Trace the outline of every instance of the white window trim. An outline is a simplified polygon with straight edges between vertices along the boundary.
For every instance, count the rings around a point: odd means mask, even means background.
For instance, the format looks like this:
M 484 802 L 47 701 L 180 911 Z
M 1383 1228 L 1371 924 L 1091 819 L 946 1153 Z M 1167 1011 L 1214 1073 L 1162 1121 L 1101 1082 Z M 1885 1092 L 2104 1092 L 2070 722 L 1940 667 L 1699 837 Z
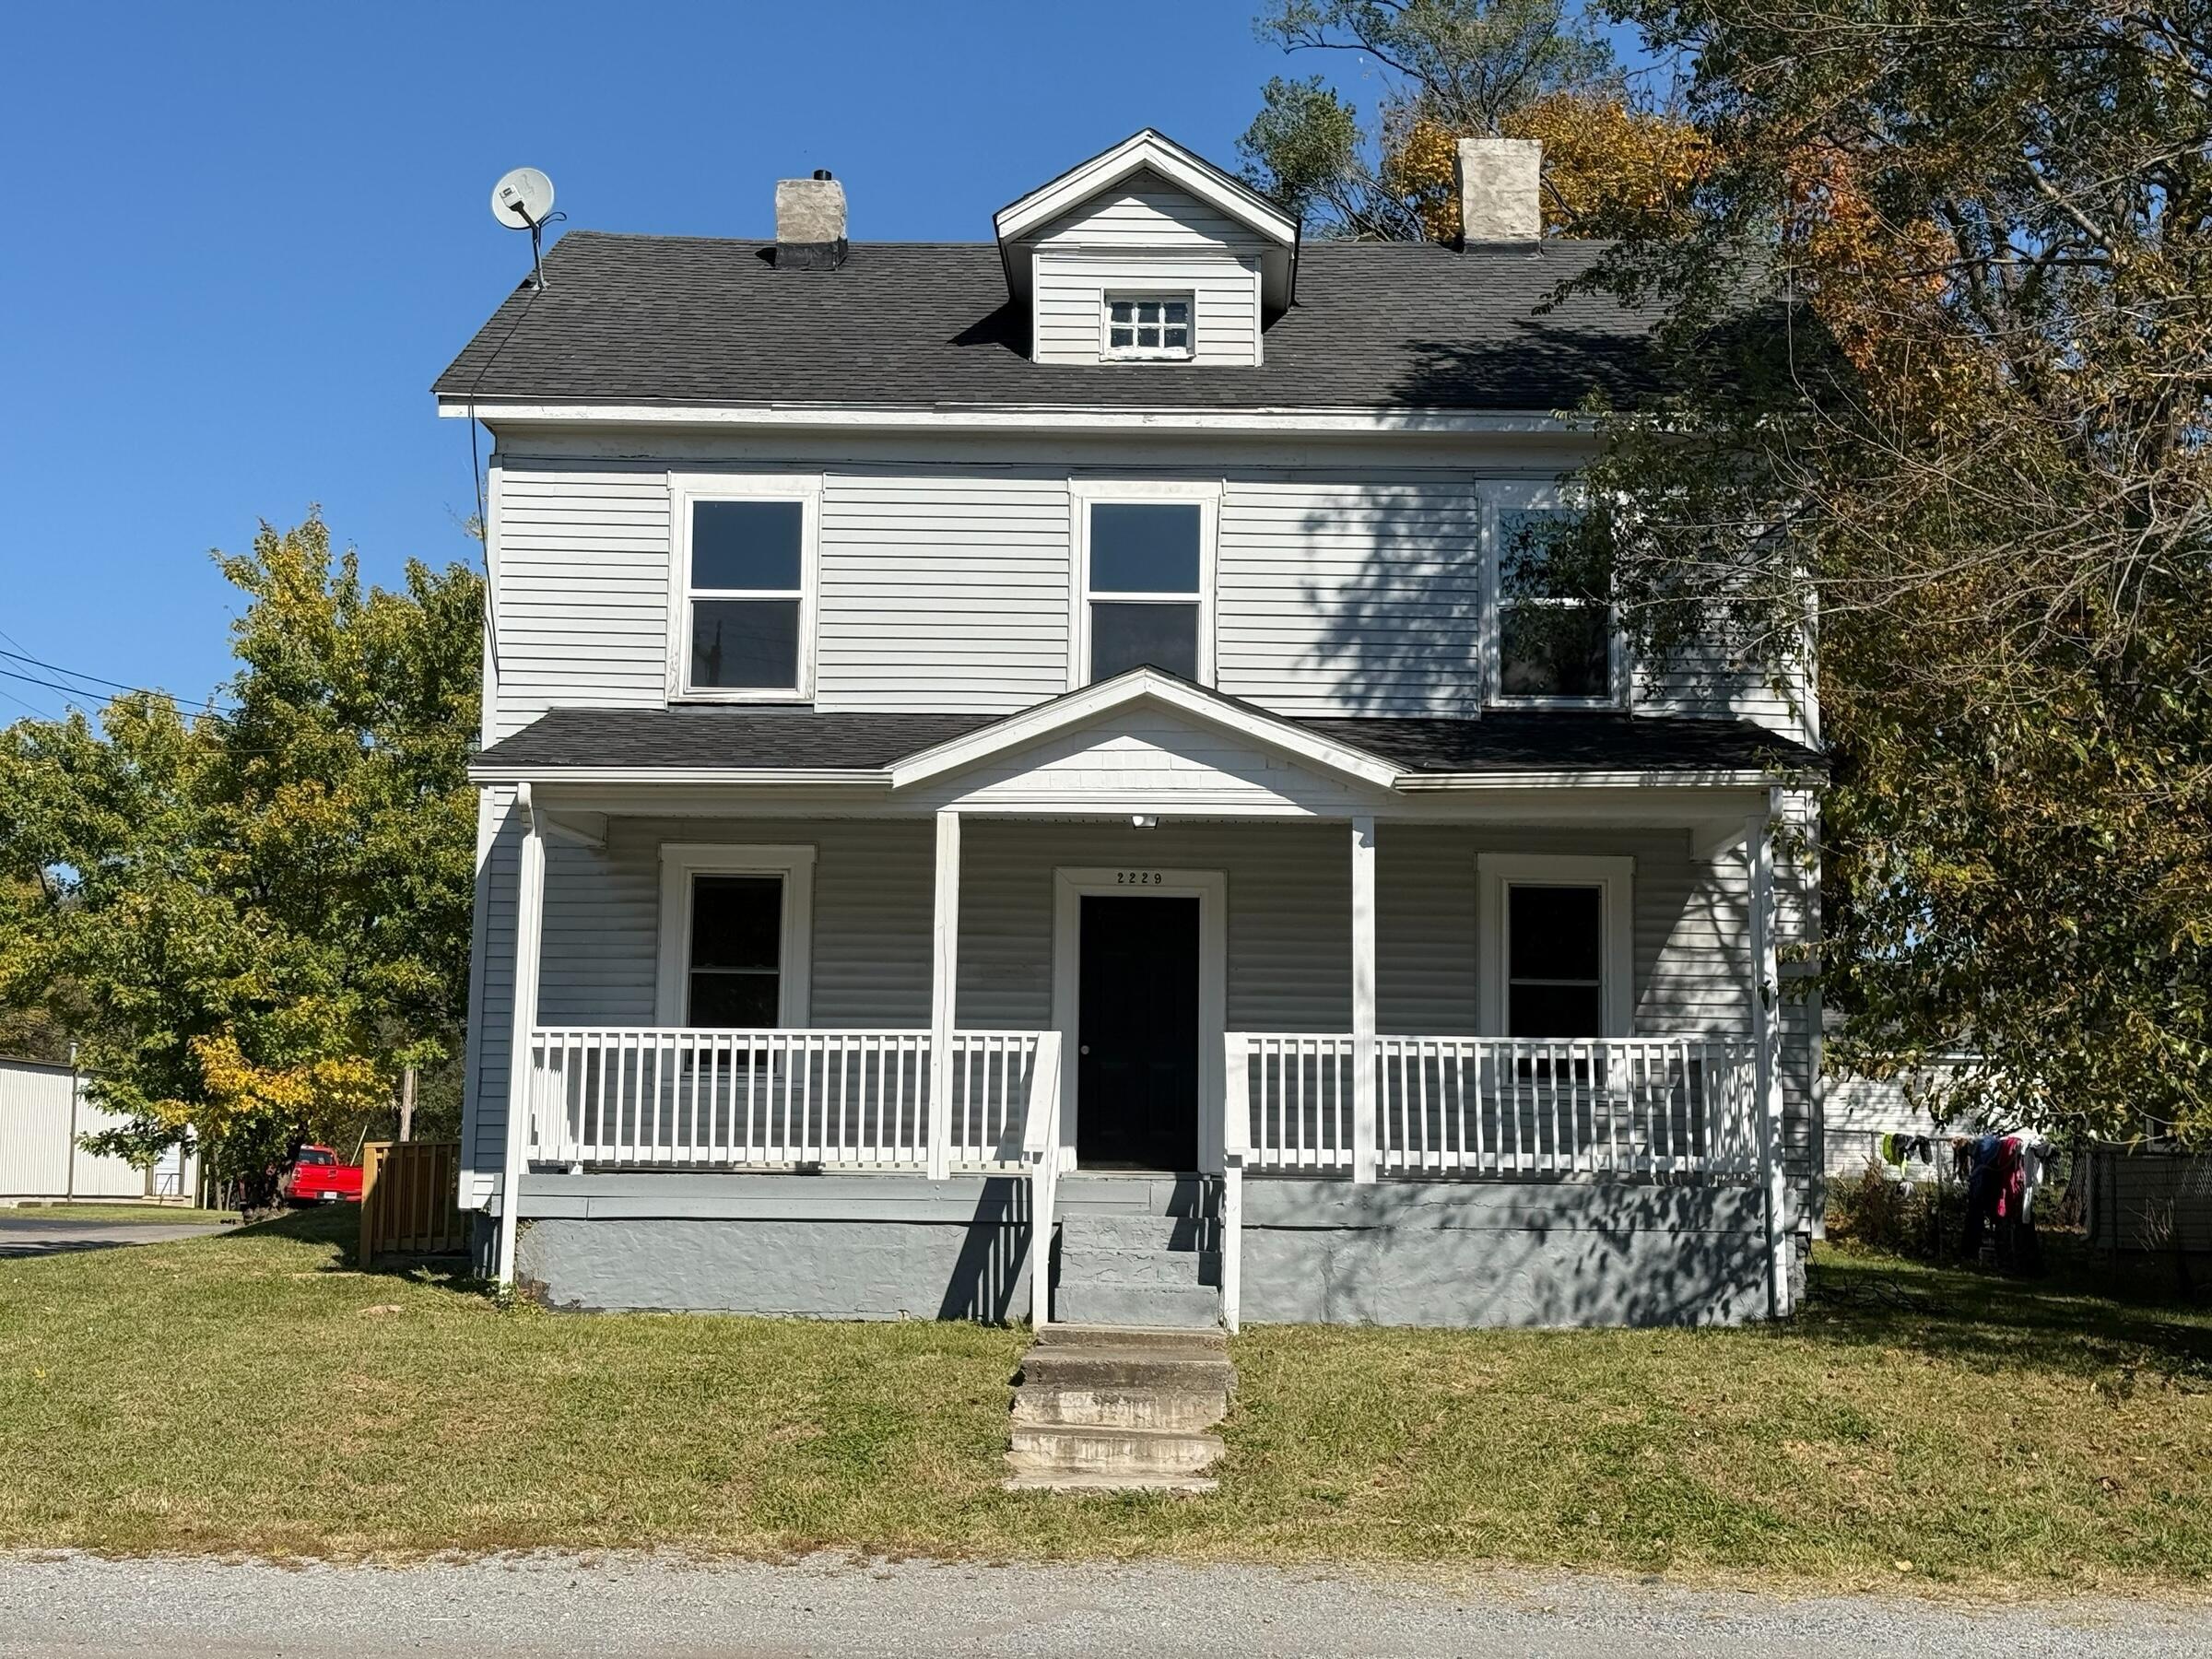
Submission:
M 1508 943 L 1507 892 L 1512 885 L 1598 887 L 1602 894 L 1603 968 L 1601 1000 L 1605 1038 L 1632 1035 L 1634 998 L 1633 971 L 1634 857 L 1616 856 L 1481 853 L 1478 856 L 1478 1026 L 1482 1036 L 1507 1036 Z
M 1090 508 L 1098 503 L 1194 502 L 1200 509 L 1197 667 L 1197 683 L 1211 688 L 1215 683 L 1216 571 L 1218 516 L 1223 486 L 1219 481 L 1182 481 L 1077 478 L 1070 481 L 1072 568 L 1067 689 L 1079 689 L 1090 684 L 1089 608 L 1092 598 L 1088 576 Z M 1096 595 L 1106 603 L 1190 604 L 1194 596 L 1188 594 L 1135 594 L 1113 592 Z
M 811 701 L 815 694 L 819 524 L 822 480 L 819 474 L 670 474 L 670 516 L 669 617 L 666 689 L 668 702 L 792 703 Z M 692 630 L 689 573 L 693 503 L 716 500 L 798 500 L 803 507 L 796 677 L 794 688 L 692 688 L 688 682 Z
M 1629 706 L 1631 678 L 1626 638 L 1617 607 L 1609 607 L 1608 691 L 1602 697 L 1551 697 L 1508 695 L 1502 690 L 1502 599 L 1500 564 L 1502 553 L 1500 514 L 1505 511 L 1557 510 L 1572 505 L 1572 495 L 1554 484 L 1493 480 L 1481 486 L 1480 534 L 1482 542 L 1481 615 L 1481 666 L 1485 704 L 1503 708 L 1621 709 Z
M 1102 361 L 1189 361 L 1196 359 L 1198 341 L 1198 310 L 1196 290 L 1163 289 L 1105 289 L 1100 292 L 1099 347 Z M 1160 304 L 1181 300 L 1188 307 L 1188 343 L 1182 347 L 1115 347 L 1111 344 L 1112 307 L 1115 302 Z
M 687 1013 L 693 878 L 700 875 L 775 875 L 783 881 L 779 971 L 778 1029 L 801 1029 L 808 1026 L 810 1011 L 812 896 L 816 848 L 811 845 L 670 842 L 662 844 L 656 1023 L 665 1026 L 682 1026 Z

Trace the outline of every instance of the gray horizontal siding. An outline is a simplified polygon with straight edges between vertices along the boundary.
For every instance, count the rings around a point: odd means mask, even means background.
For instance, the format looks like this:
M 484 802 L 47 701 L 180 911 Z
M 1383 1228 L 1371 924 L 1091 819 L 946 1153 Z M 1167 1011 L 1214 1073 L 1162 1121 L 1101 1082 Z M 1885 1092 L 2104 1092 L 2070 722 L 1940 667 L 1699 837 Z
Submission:
M 1262 362 L 1259 261 L 1255 254 L 1166 260 L 1137 253 L 1045 253 L 1036 261 L 1034 299 L 1035 354 L 1039 361 L 1094 363 L 1100 359 L 1102 304 L 1109 293 L 1158 294 L 1190 293 L 1193 305 L 1192 361 L 1200 365 L 1253 366 Z M 1174 374 L 1175 362 L 1131 365 L 1125 372 Z
M 1389 483 L 1353 483 L 1244 477 L 1228 482 L 1220 511 L 1217 601 L 1217 680 L 1221 689 L 1297 716 L 1472 714 L 1478 708 L 1481 577 L 1479 495 L 1472 478 Z
M 964 830 L 958 1020 L 965 1026 L 1040 1030 L 1052 1017 L 1053 870 L 1062 865 L 1219 869 L 1228 875 L 1229 1023 L 1239 1030 L 1338 1031 L 1349 1029 L 1349 829 L 1321 820 L 1168 825 L 1143 831 L 1122 824 L 980 821 Z M 926 820 L 759 821 L 616 819 L 604 852 L 550 845 L 541 996 L 547 1024 L 652 1024 L 658 929 L 659 847 L 663 841 L 801 842 L 817 846 L 811 1016 L 816 1026 L 922 1028 L 928 1023 L 934 826 Z M 1540 831 L 1385 822 L 1378 828 L 1378 1021 L 1386 1033 L 1452 1035 L 1475 1031 L 1477 1003 L 1477 857 L 1485 851 L 1627 854 L 1634 857 L 1636 1031 L 1744 1033 L 1748 1023 L 1745 869 L 1741 858 L 1694 862 L 1682 831 Z M 488 1177 L 500 1168 L 512 985 L 515 837 L 506 828 L 490 850 L 468 1144 L 475 1170 Z M 1800 1204 L 1818 1162 L 1813 1092 L 1818 1063 L 1807 1009 L 1783 1004 L 1785 1148 Z
M 494 741 L 521 729 L 550 707 L 657 706 L 665 701 L 670 512 L 665 469 L 606 463 L 583 468 L 509 464 L 493 474 L 498 691 L 490 734 Z
M 1219 688 L 1290 714 L 1465 715 L 1478 712 L 1481 580 L 1477 475 L 1379 474 L 1367 480 L 1226 468 L 1216 572 L 1215 655 Z M 1010 712 L 1066 687 L 1073 557 L 1067 467 L 978 462 L 951 466 L 762 463 L 738 470 L 815 471 L 823 477 L 816 650 L 820 708 Z M 667 470 L 712 470 L 702 461 L 536 462 L 507 458 L 494 477 L 498 689 L 491 737 L 509 735 L 550 707 L 653 706 L 665 700 L 671 563 Z M 1681 664 L 1665 675 L 1640 675 L 1639 706 L 1655 712 L 1740 713 L 1781 731 L 1799 729 L 1789 703 L 1747 673 L 1704 674 Z
M 1096 195 L 1052 222 L 1030 239 L 1040 247 L 1092 247 L 1205 249 L 1218 248 L 1256 253 L 1267 244 L 1247 227 L 1197 200 L 1147 169 L 1138 171 L 1111 194 Z
M 1028 706 L 1066 688 L 1072 559 L 1066 477 L 994 471 L 936 476 L 903 471 L 874 474 L 834 472 L 825 477 L 821 515 L 820 614 L 818 634 L 818 706 L 835 709 L 1004 712 Z

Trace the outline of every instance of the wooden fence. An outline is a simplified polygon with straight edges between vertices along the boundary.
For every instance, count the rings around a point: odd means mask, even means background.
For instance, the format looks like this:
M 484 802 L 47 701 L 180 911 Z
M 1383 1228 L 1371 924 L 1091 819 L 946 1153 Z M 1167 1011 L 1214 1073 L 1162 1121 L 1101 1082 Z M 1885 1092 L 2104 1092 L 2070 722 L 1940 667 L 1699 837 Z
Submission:
M 469 1223 L 457 1206 L 458 1142 L 370 1142 L 364 1148 L 359 1265 L 369 1268 L 381 1254 L 426 1255 L 465 1253 L 469 1244 Z

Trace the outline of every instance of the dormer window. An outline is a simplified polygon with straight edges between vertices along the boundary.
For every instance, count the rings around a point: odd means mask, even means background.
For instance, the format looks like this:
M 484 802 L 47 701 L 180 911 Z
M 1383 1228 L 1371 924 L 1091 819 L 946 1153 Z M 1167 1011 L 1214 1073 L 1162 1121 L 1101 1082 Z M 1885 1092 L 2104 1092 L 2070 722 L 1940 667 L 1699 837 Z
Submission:
M 1104 297 L 1104 356 L 1117 359 L 1187 359 L 1193 356 L 1193 296 L 1189 294 L 1136 294 L 1108 292 Z

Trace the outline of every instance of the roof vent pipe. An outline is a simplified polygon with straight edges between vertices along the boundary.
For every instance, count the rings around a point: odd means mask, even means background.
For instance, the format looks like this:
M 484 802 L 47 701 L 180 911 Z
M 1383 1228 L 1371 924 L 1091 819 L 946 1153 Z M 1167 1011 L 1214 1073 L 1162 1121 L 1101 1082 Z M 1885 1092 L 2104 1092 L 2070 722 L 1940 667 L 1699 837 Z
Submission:
M 775 186 L 776 241 L 775 264 L 778 268 L 809 271 L 830 271 L 842 265 L 848 253 L 846 200 L 842 185 L 826 170 L 817 170 L 809 180 L 780 180 Z
M 1462 243 L 1535 241 L 1542 235 L 1541 171 L 1543 144 L 1536 139 L 1461 138 L 1456 142 L 1455 182 L 1461 212 Z

